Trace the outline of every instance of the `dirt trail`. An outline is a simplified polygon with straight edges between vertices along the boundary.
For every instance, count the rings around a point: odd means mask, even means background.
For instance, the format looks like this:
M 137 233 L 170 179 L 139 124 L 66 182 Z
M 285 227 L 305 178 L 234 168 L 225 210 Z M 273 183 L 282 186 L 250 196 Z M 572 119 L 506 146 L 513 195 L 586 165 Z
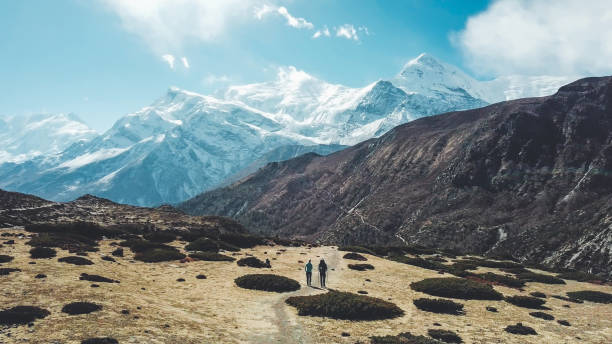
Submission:
M 273 333 L 263 338 L 254 338 L 253 343 L 288 343 L 311 344 L 313 343 L 309 335 L 302 327 L 295 311 L 286 305 L 285 301 L 288 297 L 295 296 L 304 296 L 317 294 L 326 292 L 325 289 L 318 288 L 319 283 L 318 272 L 313 271 L 312 287 L 302 285 L 302 288 L 296 292 L 279 294 L 267 306 L 272 308 L 273 315 L 270 319 L 270 326 L 276 329 Z M 328 275 L 327 285 L 333 288 L 335 278 L 341 278 L 340 259 L 339 252 L 334 248 L 330 248 L 322 252 L 322 256 L 326 261 L 329 268 Z M 313 260 L 314 271 L 319 263 Z

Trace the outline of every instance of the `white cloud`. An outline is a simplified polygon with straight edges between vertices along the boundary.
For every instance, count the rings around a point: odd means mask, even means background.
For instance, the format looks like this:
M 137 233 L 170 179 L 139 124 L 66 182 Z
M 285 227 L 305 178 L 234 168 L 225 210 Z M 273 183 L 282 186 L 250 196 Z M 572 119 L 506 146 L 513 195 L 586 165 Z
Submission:
M 227 84 L 231 82 L 231 78 L 225 75 L 221 75 L 219 76 L 211 74 L 209 74 L 203 79 L 204 83 L 209 85 L 222 84 Z
M 359 41 L 359 37 L 357 33 L 357 31 L 353 25 L 349 24 L 345 24 L 341 26 L 336 28 L 335 27 L 336 33 L 336 37 L 340 37 L 345 38 L 351 40 Z
M 103 2 L 110 10 L 118 15 L 124 28 L 129 31 L 140 36 L 158 53 L 180 49 L 184 43 L 191 40 L 200 41 L 211 41 L 222 35 L 230 25 L 234 24 L 242 18 L 248 18 L 252 12 L 253 8 L 265 0 L 98 0 Z
M 314 33 L 312 37 L 316 39 L 317 38 L 324 36 L 325 37 L 330 37 L 331 35 L 329 30 L 326 25 L 323 29 L 318 30 Z
M 255 17 L 260 20 L 264 18 L 267 14 L 277 14 L 283 17 L 287 20 L 287 25 L 299 29 L 307 29 L 311 30 L 314 29 L 314 25 L 310 22 L 305 19 L 292 16 L 284 6 L 277 7 L 268 5 L 264 5 L 255 12 Z
M 451 35 L 451 40 L 460 47 L 473 69 L 478 72 L 495 74 L 558 75 L 591 75 L 612 74 L 612 7 L 609 0 L 555 0 L 498 0 L 483 12 L 469 18 L 463 31 Z
M 189 70 L 190 66 L 189 62 L 186 57 L 182 57 L 181 60 L 183 65 L 187 70 L 188 68 Z
M 173 55 L 169 54 L 165 54 L 161 56 L 164 61 L 168 63 L 169 67 L 172 69 L 174 69 L 175 58 Z

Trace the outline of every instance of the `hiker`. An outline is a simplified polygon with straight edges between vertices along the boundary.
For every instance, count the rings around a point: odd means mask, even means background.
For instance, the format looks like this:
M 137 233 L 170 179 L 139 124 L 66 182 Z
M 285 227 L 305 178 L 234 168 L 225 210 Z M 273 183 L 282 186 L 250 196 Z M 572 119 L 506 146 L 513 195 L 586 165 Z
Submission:
M 271 268 L 271 263 L 269 259 L 267 257 L 265 263 L 265 264 L 267 268 Z
M 327 269 L 328 269 L 324 259 L 321 259 L 319 264 L 318 267 L 319 270 L 321 287 L 324 288 L 326 287 L 325 284 Z
M 306 277 L 307 281 L 307 285 L 310 286 L 311 284 L 312 272 L 313 266 L 310 259 L 307 264 L 305 266 Z

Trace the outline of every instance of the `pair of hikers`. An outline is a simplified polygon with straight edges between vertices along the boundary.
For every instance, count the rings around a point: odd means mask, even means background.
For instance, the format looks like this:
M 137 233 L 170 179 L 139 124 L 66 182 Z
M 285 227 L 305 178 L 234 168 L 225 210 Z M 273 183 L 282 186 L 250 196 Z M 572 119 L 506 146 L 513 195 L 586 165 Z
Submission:
M 327 266 L 326 262 L 322 259 L 321 259 L 318 266 L 319 273 L 321 286 L 322 288 L 326 287 L 325 282 L 326 282 Z M 311 285 L 312 273 L 313 265 L 310 258 L 308 262 L 305 266 L 305 268 L 307 284 L 309 286 Z

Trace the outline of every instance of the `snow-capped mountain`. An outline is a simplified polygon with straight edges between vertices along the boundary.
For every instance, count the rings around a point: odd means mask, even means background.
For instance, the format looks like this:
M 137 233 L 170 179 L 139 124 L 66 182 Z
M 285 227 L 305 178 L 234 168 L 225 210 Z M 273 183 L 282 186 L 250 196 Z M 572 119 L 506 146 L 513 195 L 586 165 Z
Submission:
M 87 141 L 77 141 L 57 154 L 41 156 L 21 163 L 13 162 L 0 165 L 0 188 L 35 194 L 53 200 L 69 200 L 88 193 L 124 203 L 143 205 L 180 202 L 204 191 L 251 172 L 268 162 L 285 159 L 308 152 L 328 153 L 382 134 L 394 127 L 417 118 L 444 112 L 479 107 L 487 104 L 488 100 L 508 96 L 497 88 L 486 88 L 487 82 L 476 81 L 456 68 L 424 54 L 405 65 L 401 72 L 390 81 L 379 80 L 362 88 L 352 88 L 325 82 L 293 67 L 280 69 L 275 81 L 230 87 L 218 97 L 207 96 L 175 88 L 149 106 L 121 118 L 106 132 Z
M 37 114 L 25 116 L 15 116 L 0 118 L 0 162 L 22 162 L 37 156 L 59 153 L 73 143 L 82 140 L 89 140 L 97 136 L 97 132 L 90 128 L 77 116 L 72 114 Z

